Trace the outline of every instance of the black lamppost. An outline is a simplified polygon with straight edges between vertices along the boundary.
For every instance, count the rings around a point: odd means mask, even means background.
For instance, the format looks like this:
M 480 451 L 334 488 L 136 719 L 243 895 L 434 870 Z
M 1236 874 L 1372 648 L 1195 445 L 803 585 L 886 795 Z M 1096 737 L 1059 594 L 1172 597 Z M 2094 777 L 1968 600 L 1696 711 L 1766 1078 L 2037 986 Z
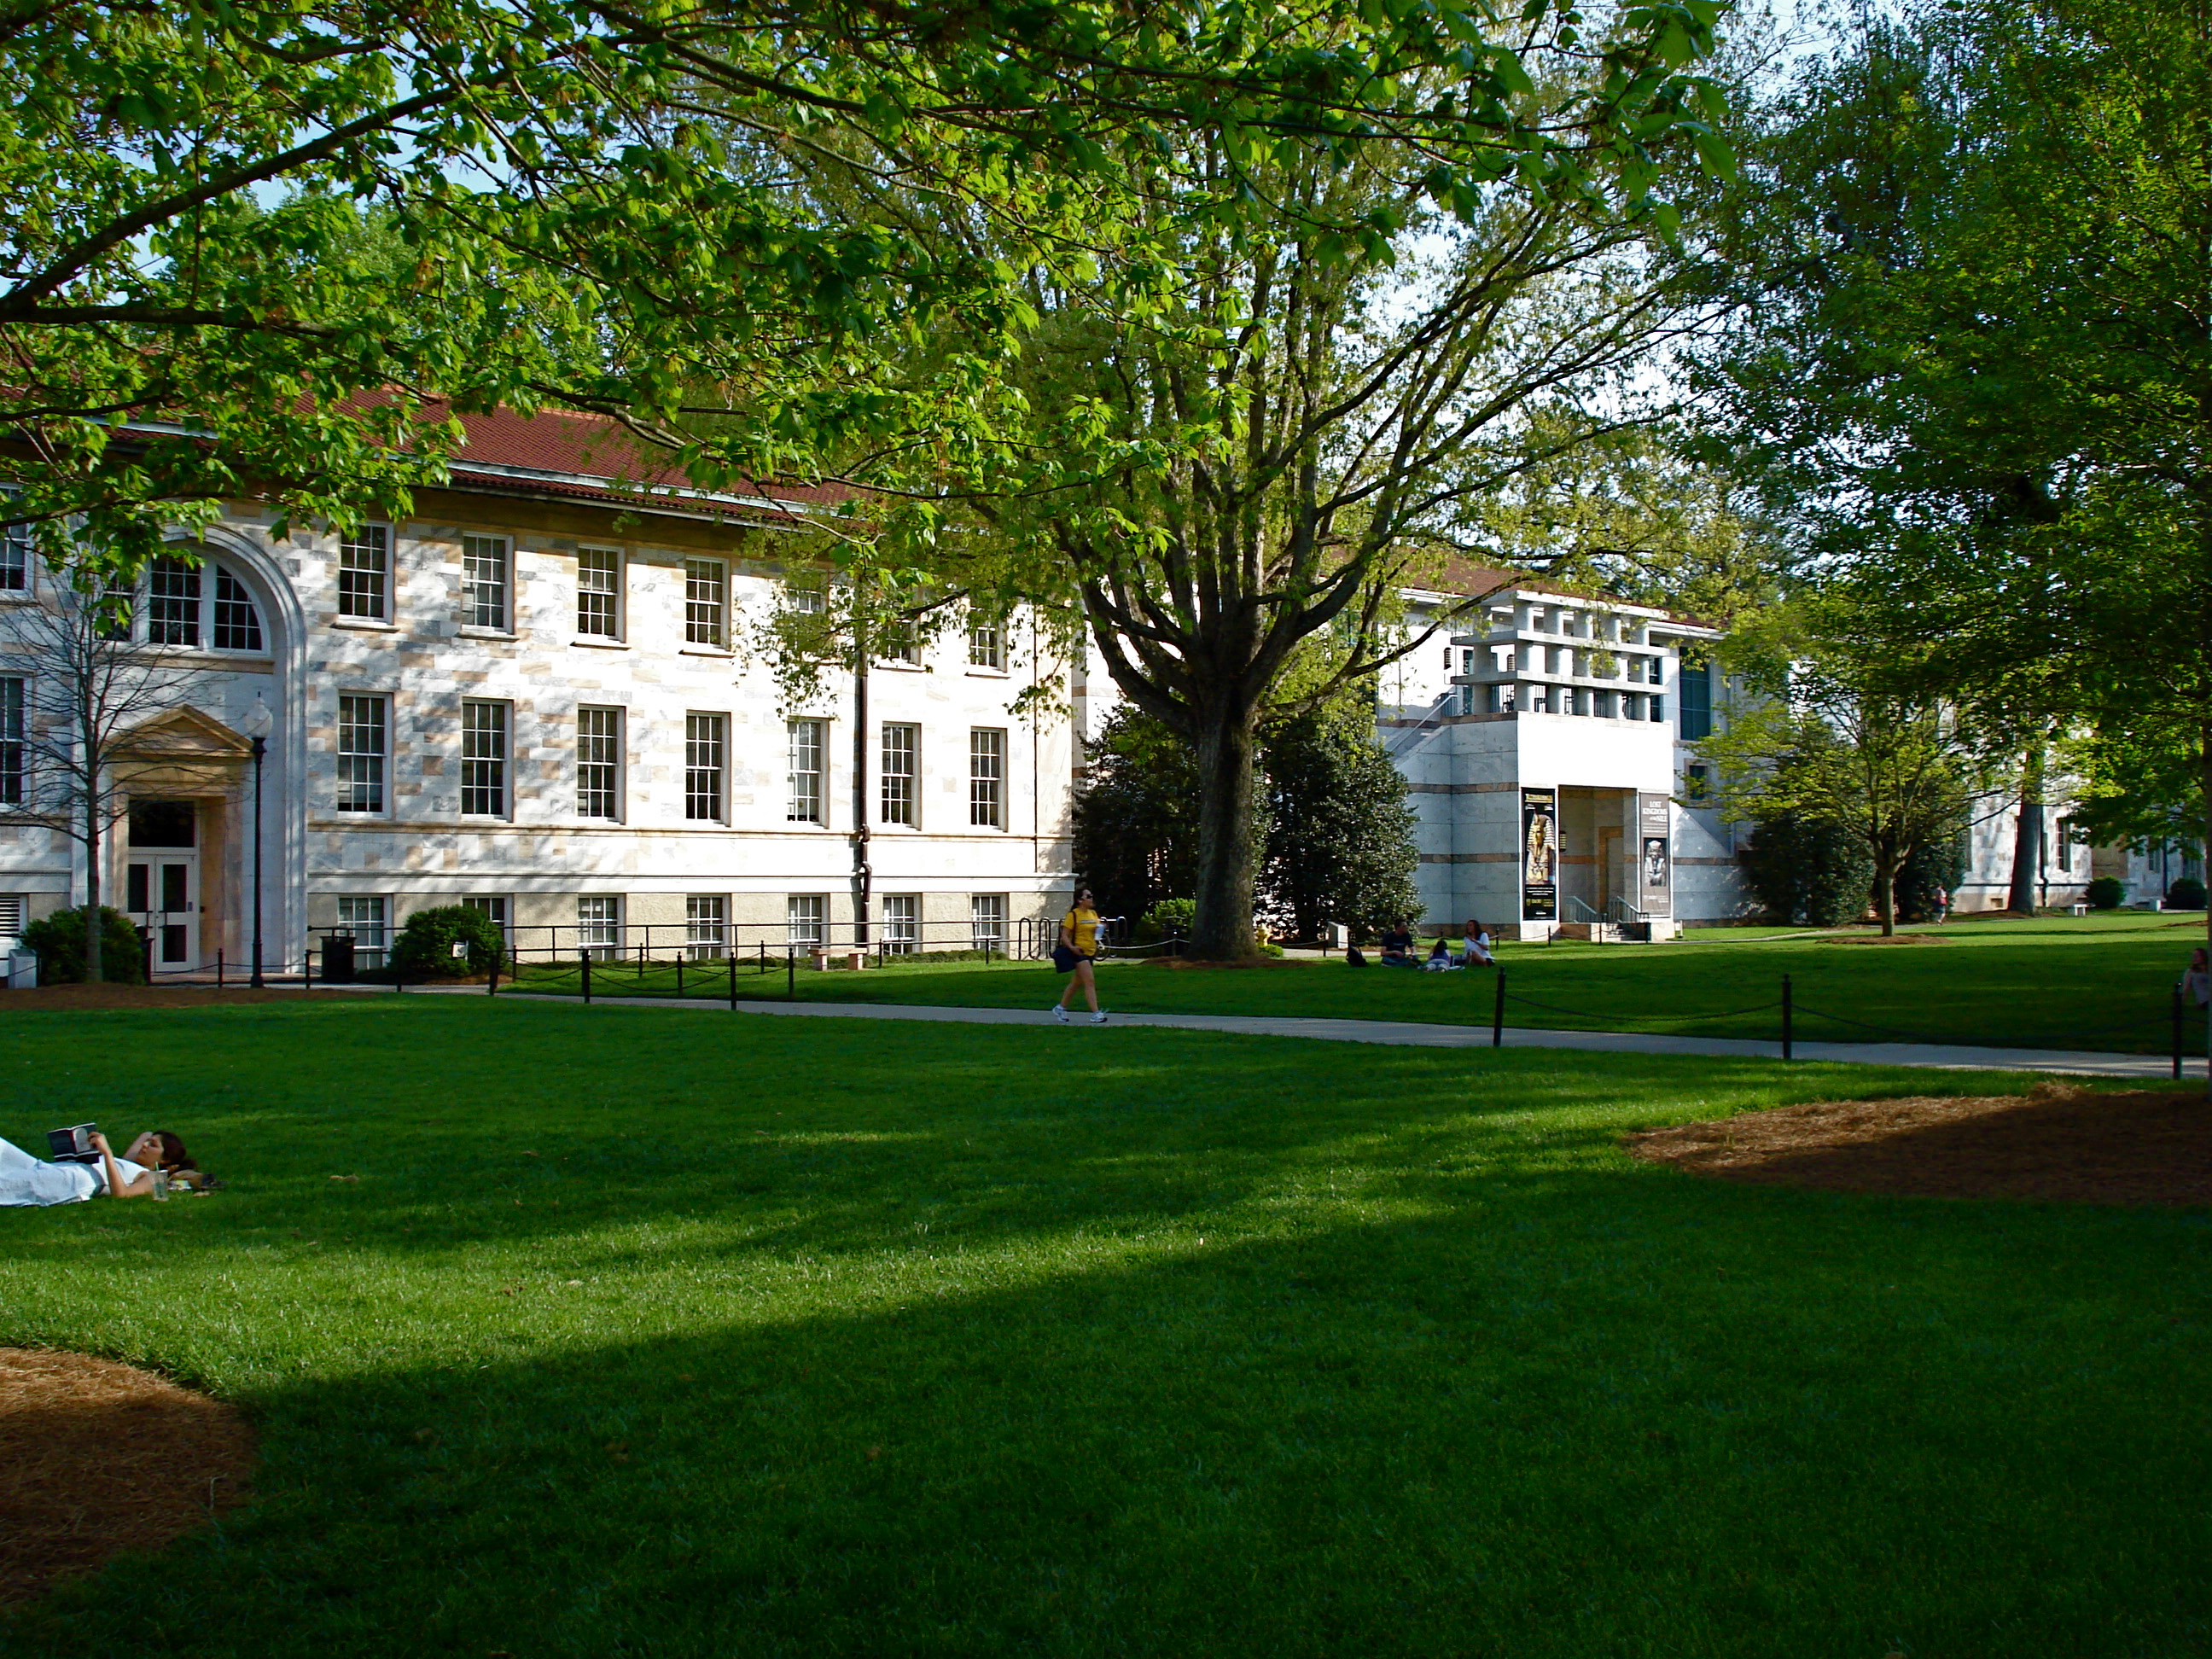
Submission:
M 265 988 L 263 968 L 264 879 L 262 785 L 268 732 L 274 722 L 265 702 L 258 702 L 242 725 L 251 741 L 253 766 L 252 925 L 251 988 Z

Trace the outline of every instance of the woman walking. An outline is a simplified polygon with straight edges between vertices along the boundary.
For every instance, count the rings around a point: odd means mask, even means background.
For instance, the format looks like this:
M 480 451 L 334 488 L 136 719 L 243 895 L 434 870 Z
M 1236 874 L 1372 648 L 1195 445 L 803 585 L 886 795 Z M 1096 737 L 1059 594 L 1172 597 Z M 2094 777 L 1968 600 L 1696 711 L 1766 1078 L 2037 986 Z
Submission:
M 1055 968 L 1072 975 L 1053 1012 L 1059 1023 L 1069 1023 L 1068 1000 L 1079 985 L 1091 1011 L 1091 1024 L 1107 1024 L 1105 1013 L 1099 1009 L 1093 969 L 1097 947 L 1097 932 L 1099 921 L 1090 889 L 1078 890 L 1073 908 L 1064 916 L 1054 956 Z

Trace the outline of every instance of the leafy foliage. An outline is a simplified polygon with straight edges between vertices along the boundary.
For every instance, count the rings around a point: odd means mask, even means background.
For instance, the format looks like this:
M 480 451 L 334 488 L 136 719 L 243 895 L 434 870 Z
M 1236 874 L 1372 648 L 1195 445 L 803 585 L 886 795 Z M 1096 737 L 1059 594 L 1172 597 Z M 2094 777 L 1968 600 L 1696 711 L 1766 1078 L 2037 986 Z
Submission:
M 1074 860 L 1084 881 L 1092 888 L 1102 914 L 1145 917 L 1164 900 L 1189 900 L 1195 874 L 1195 841 L 1191 807 L 1198 785 L 1188 747 L 1159 724 L 1125 707 L 1115 710 L 1090 747 L 1090 781 L 1077 797 L 1074 810 Z
M 1908 854 L 1898 871 L 1895 890 L 1899 919 L 1915 923 L 1933 920 L 1937 913 L 1936 896 L 1938 888 L 1955 898 L 1957 888 L 1969 865 L 1969 850 L 1966 824 L 1962 821 L 1948 830 L 1939 826 Z
M 2110 910 L 2118 908 L 2126 899 L 2126 885 L 2118 878 L 2107 876 L 2094 878 L 2085 889 L 2085 901 L 2095 910 Z
M 1856 921 L 1865 910 L 1874 876 L 1874 865 L 1863 840 L 1846 826 L 1791 813 L 1779 813 L 1759 821 L 1753 841 L 1738 854 L 1738 863 L 1759 901 L 1778 921 L 1826 928 Z
M 1188 939 L 1195 917 L 1195 901 L 1185 898 L 1170 898 L 1159 901 L 1145 911 L 1135 931 L 1134 939 L 1137 944 L 1149 944 L 1172 938 Z
M 506 946 L 501 930 L 489 916 L 462 904 L 425 908 L 412 913 L 400 929 L 391 951 L 390 969 L 408 979 L 485 975 L 502 961 Z M 466 954 L 457 957 L 453 951 L 459 944 Z
M 38 953 L 41 984 L 88 982 L 87 944 L 91 929 L 88 907 L 58 911 L 27 924 L 21 936 L 24 948 Z M 97 979 L 106 983 L 139 984 L 146 983 L 143 947 L 138 932 L 124 913 L 105 906 L 99 908 L 100 957 Z
M 2165 896 L 2165 908 L 2183 911 L 2202 910 L 2207 908 L 2207 890 L 2204 883 L 2196 878 L 2184 877 L 2177 879 L 2170 885 Z
M 1419 860 L 1407 782 L 1376 738 L 1371 704 L 1355 696 L 1283 723 L 1267 732 L 1262 757 L 1270 818 L 1262 890 L 1268 911 L 1285 921 L 1295 939 L 1320 939 L 1329 923 L 1343 923 L 1363 937 L 1382 932 L 1395 917 L 1419 910 L 1414 877 Z

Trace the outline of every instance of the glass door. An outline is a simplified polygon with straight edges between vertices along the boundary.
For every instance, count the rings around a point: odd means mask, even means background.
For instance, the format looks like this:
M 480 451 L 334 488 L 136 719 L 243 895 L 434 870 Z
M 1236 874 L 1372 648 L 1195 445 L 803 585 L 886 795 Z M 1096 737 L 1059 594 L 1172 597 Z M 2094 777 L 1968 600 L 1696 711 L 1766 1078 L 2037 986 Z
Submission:
M 134 800 L 130 808 L 125 908 L 134 923 L 146 931 L 151 943 L 152 964 L 155 973 L 196 970 L 200 965 L 201 870 L 197 839 L 197 804 L 191 801 Z

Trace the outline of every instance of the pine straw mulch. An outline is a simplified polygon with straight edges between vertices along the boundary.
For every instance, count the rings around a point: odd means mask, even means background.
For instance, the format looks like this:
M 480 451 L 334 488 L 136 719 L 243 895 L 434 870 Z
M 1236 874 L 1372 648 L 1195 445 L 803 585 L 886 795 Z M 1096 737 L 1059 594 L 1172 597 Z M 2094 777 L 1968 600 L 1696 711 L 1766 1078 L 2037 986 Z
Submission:
M 1638 1158 L 1730 1181 L 1869 1193 L 2141 1206 L 2212 1206 L 2212 1105 L 2202 1091 L 2101 1092 L 2065 1084 L 2043 1083 L 2026 1096 L 1907 1098 L 1812 1103 L 1625 1136 L 1622 1144 Z
M 71 1352 L 0 1348 L 0 1606 L 27 1601 L 61 1580 L 84 1575 L 125 1552 L 151 1552 L 210 1523 L 215 1514 L 248 1498 L 253 1452 L 251 1433 L 237 1409 L 130 1365 Z
M 70 1012 L 149 1008 L 202 1007 L 209 1006 L 325 999 L 328 993 L 302 989 L 203 988 L 187 986 L 152 986 L 100 983 L 58 985 L 0 992 L 0 1012 Z

